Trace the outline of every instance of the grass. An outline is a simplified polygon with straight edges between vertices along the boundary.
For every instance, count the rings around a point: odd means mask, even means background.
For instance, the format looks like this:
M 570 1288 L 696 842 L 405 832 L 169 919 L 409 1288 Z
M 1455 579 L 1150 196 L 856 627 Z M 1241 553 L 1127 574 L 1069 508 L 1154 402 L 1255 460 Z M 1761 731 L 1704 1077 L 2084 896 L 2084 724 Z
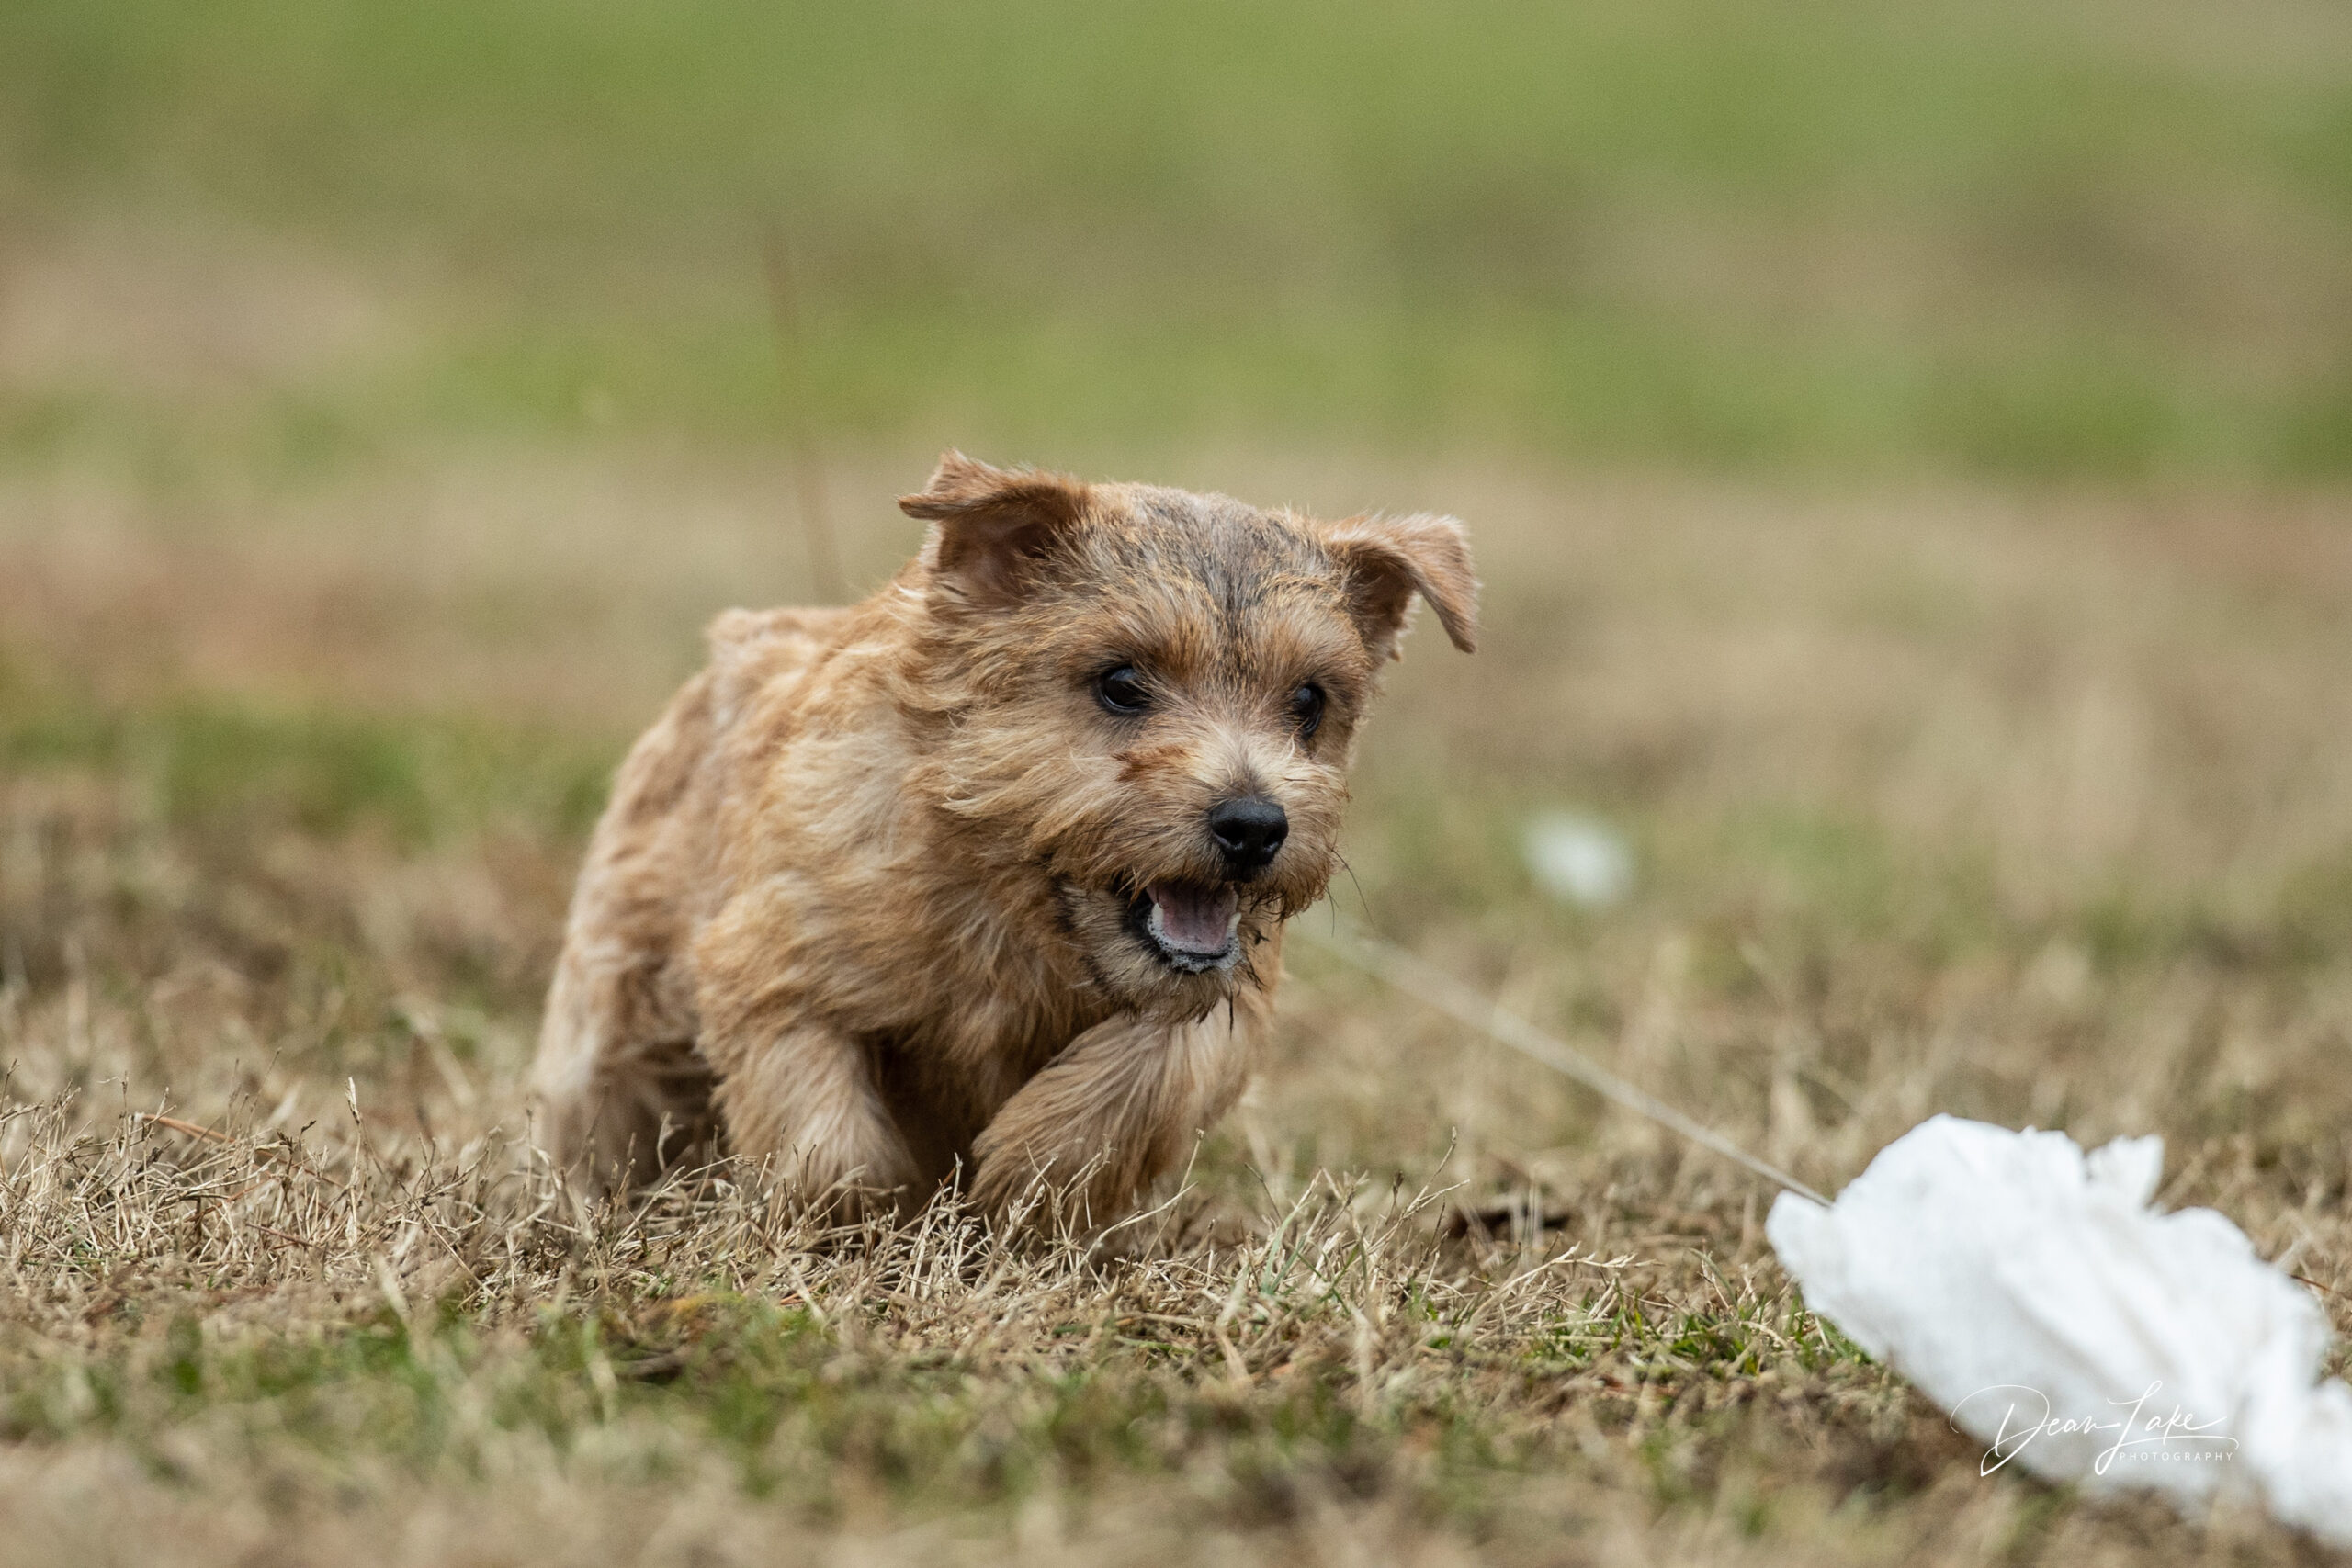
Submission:
M 115 1448 L 146 1472 L 143 1495 L 206 1500 L 210 1550 L 236 1544 L 232 1513 L 256 1506 L 284 1529 L 392 1529 L 403 1549 L 478 1528 L 479 1503 L 516 1485 L 557 1489 L 560 1508 L 590 1506 L 534 1550 L 492 1546 L 469 1561 L 561 1560 L 568 1551 L 731 1558 L 763 1517 L 838 1530 L 879 1513 L 914 1532 L 989 1533 L 1028 1506 L 1175 1486 L 1226 1518 L 1228 1545 L 1298 1534 L 1316 1513 L 1378 1501 L 1412 1537 L 1511 1535 L 1509 1507 L 1536 1474 L 1577 1455 L 1570 1430 L 1627 1447 L 1626 1477 L 1665 1499 L 1691 1492 L 1688 1450 L 1633 1440 L 1688 1430 L 1736 1452 L 1747 1407 L 1801 1380 L 1886 1404 L 1885 1380 L 1790 1303 L 1740 1278 L 1662 1294 L 1629 1256 L 1430 1240 L 1431 1193 L 1373 1195 L 1317 1180 L 1256 1236 L 1175 1245 L 1157 1260 L 1102 1270 L 1072 1252 L 1008 1250 L 947 1210 L 888 1235 L 820 1236 L 778 1222 L 729 1186 L 657 1195 L 631 1214 L 574 1209 L 517 1146 L 477 1143 L 438 1157 L 379 1158 L 356 1116 L 341 1160 L 292 1137 L 223 1136 L 135 1120 L 112 1140 L 70 1139 L 53 1111 L 16 1128 L 8 1201 L 27 1237 L 9 1262 L 32 1291 L 18 1323 L 96 1325 L 105 1351 L 12 1357 L 0 1426 L 21 1454 Z M 729 1506 L 687 1524 L 657 1497 L 718 1489 Z M 300 1303 L 339 1323 L 287 1333 L 281 1318 Z M 71 1524 L 52 1517 L 37 1550 L 72 1549 Z M 1854 1421 L 1822 1401 L 1800 1418 L 1833 1430 Z M 1579 1387 L 1589 1408 L 1565 1428 L 1553 1412 Z
M 1768 1191 L 1301 948 L 1269 1072 L 1124 1258 L 1003 1246 L 944 1206 L 890 1235 L 813 1235 L 719 1179 L 611 1211 L 564 1199 L 532 1150 L 519 1085 L 582 829 L 618 739 L 692 658 L 691 622 L 762 561 L 788 585 L 760 468 L 649 484 L 636 464 L 458 452 L 416 508 L 383 476 L 177 532 L 172 507 L 103 474 L 20 489 L 19 520 L 105 503 L 120 521 L 11 535 L 11 677 L 0 692 L 0 1478 L 10 1561 L 366 1557 L 424 1562 L 871 1561 L 1941 1562 L 2310 1561 L 2310 1550 L 2241 1510 L 2200 1523 L 1995 1476 L 1928 1404 L 1805 1313 L 1761 1238 Z M 2352 1015 L 2344 932 L 2343 608 L 2352 580 L 2325 498 L 2144 504 L 2081 494 L 1920 491 L 1826 500 L 1765 490 L 1224 457 L 1231 488 L 1346 506 L 1353 486 L 1460 498 L 1495 587 L 1476 660 L 1416 640 L 1362 765 L 1341 901 L 1374 925 L 1826 1189 L 1930 1111 L 2169 1140 L 2167 1202 L 2212 1202 L 2341 1303 L 2352 1283 L 2341 1049 Z M 1602 913 L 1548 904 L 1518 859 L 1526 814 L 1566 803 L 1614 822 L 1635 848 L 1637 891 Z M 571 495 L 551 555 L 515 502 Z M 869 581 L 904 541 L 848 535 L 854 572 Z M 888 474 L 842 473 L 842 494 L 889 493 Z
M 2352 316 L 2346 316 L 2352 107 L 2336 73 L 2343 18 L 2319 0 L 2267 0 L 2239 26 L 2193 6 L 1817 4 L 1232 6 L 889 5 L 858 13 L 706 0 L 650 11 L 516 0 L 383 7 L 250 0 L 207 6 L 20 5 L 0 28 L 0 197 L 20 215 L 6 262 L 26 338 L 0 403 L 0 451 L 39 467 L 92 451 L 168 464 L 221 446 L 295 476 L 368 459 L 421 433 L 766 443 L 781 417 L 758 264 L 761 228 L 779 217 L 792 232 L 811 323 L 808 396 L 835 439 L 953 438 L 996 450 L 1172 451 L 1274 427 L 1319 443 L 1548 452 L 1719 470 L 2310 479 L 2352 464 Z M 281 351 L 198 400 L 167 372 L 204 339 L 156 353 L 153 301 L 177 295 L 265 321 Z
M 509 731 L 461 721 L 388 721 L 368 715 L 292 709 L 196 694 L 141 711 L 48 694 L 10 703 L 0 734 L 0 764 L 20 773 L 98 770 L 123 778 L 161 824 L 218 831 L 225 819 L 258 816 L 330 839 L 364 825 L 401 845 L 416 845 L 479 829 L 502 816 L 537 829 L 582 836 L 602 807 L 610 759 L 566 736 Z
M 1932 1111 L 2168 1141 L 2165 1203 L 2212 1203 L 2315 1286 L 2341 1330 L 2352 1295 L 2352 541 L 2342 523 L 2352 435 L 2352 134 L 2341 14 L 2322 3 L 1600 5 L 798 6 L 33 0 L 0 10 L 0 1562 L 729 1562 L 2311 1563 L 2322 1555 L 2238 1506 L 2202 1521 L 1993 1475 L 1937 1411 L 1808 1314 L 1762 1239 L 1768 1191 L 1299 945 L 1266 1073 L 1124 1252 L 1006 1247 L 947 1205 L 888 1234 L 813 1235 L 713 1174 L 619 1210 L 574 1203 L 548 1179 L 520 1087 L 583 831 L 620 750 L 691 667 L 715 609 L 817 596 L 782 431 L 806 399 L 849 579 L 876 585 L 917 540 L 892 505 L 944 444 L 1346 512 L 1433 507 L 1468 518 L 1490 592 L 1477 658 L 1416 637 L 1368 737 L 1336 903 L 1825 1190 Z M 1598 911 L 1551 902 L 1521 859 L 1528 818 L 1562 809 L 1610 824 L 1633 850 L 1633 893 Z M 781 384 L 761 288 L 760 231 L 784 220 L 808 328 L 804 387 Z

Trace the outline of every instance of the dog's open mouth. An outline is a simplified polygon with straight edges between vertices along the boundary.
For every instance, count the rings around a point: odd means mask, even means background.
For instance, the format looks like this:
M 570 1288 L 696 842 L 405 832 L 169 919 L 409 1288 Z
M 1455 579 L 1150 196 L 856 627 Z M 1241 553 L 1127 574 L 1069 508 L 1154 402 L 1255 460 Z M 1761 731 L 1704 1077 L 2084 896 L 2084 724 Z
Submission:
M 1204 973 L 1230 966 L 1238 955 L 1239 913 L 1237 891 L 1230 884 L 1211 886 L 1180 883 L 1156 883 L 1145 888 L 1130 904 L 1129 919 L 1141 937 L 1172 967 L 1186 973 Z

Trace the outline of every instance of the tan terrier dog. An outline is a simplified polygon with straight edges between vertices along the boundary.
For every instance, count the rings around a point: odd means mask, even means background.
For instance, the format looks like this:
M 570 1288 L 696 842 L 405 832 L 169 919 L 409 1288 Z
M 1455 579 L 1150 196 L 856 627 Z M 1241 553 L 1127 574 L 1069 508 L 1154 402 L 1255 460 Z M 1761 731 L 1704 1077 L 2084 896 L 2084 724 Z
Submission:
M 982 1209 L 1000 1216 L 1041 1181 L 1089 1229 L 1125 1213 L 1245 1087 L 1279 976 L 1282 923 L 1319 898 L 1329 876 L 1356 733 L 1419 593 L 1459 649 L 1472 648 L 1476 583 L 1460 523 L 1436 516 L 1319 522 L 1216 496 L 992 468 L 951 452 L 903 511 L 933 524 L 919 556 L 872 598 L 845 608 L 726 612 L 710 629 L 712 658 L 627 758 L 581 874 L 536 1065 L 548 1146 L 567 1166 L 609 1183 L 727 1149 L 807 1202 L 915 1205 L 960 1171 Z

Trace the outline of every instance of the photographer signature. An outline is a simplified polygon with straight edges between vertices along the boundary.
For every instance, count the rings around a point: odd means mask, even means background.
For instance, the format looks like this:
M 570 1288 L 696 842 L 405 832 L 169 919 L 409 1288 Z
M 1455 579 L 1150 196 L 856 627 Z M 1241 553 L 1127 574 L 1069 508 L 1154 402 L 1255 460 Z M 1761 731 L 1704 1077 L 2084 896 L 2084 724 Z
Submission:
M 2149 1414 L 2149 1406 L 2163 1387 L 2161 1381 L 2151 1382 L 2137 1399 L 2109 1402 L 2124 1413 L 2117 1419 L 2053 1416 L 2047 1395 L 2027 1385 L 1994 1385 L 1968 1396 L 1952 1408 L 1951 1425 L 1962 1430 L 1961 1414 L 1976 1401 L 2009 1400 L 1980 1466 L 1980 1475 L 1990 1475 L 2043 1436 L 2114 1434 L 2113 1440 L 2096 1459 L 2092 1472 L 2104 1476 L 2117 1459 L 2188 1458 L 2228 1459 L 2238 1445 L 2236 1439 L 2215 1431 L 2222 1420 L 2198 1422 L 2177 1404 L 2162 1414 Z

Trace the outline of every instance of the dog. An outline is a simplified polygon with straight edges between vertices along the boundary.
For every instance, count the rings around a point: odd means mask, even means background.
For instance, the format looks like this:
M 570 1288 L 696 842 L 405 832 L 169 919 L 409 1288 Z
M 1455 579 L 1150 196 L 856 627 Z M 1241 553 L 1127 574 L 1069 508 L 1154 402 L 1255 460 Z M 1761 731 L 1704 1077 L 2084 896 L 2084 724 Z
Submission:
M 1251 1074 L 1280 976 L 1283 923 L 1318 899 L 1340 861 L 1336 842 L 1358 730 L 1419 598 L 1461 650 L 1473 648 L 1478 587 L 1462 524 L 1434 514 L 1325 522 L 1213 495 L 988 466 L 951 450 L 902 511 L 931 525 L 919 555 L 876 594 L 850 607 L 724 612 L 709 629 L 710 660 L 628 755 L 585 857 L 548 998 L 535 1073 L 545 1146 L 571 1173 L 609 1188 L 728 1154 L 801 1204 L 857 1215 L 913 1208 L 953 1181 L 991 1217 L 1053 1212 L 1092 1229 L 1127 1213 L 1232 1104 Z

